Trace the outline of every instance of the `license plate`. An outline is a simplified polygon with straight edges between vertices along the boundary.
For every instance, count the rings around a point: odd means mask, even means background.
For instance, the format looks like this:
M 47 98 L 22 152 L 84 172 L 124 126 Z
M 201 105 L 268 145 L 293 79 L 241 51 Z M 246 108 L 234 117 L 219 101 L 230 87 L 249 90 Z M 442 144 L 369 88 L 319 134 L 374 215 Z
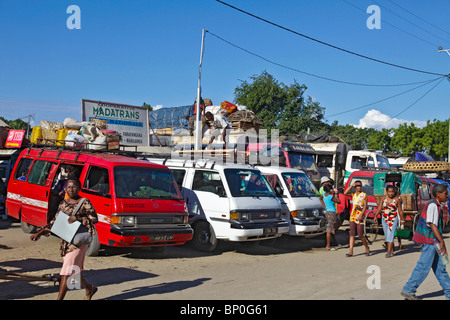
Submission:
M 263 234 L 276 234 L 278 232 L 278 228 L 276 227 L 272 227 L 268 228 L 264 228 L 263 230 Z
M 164 241 L 173 240 L 173 235 L 154 235 L 150 236 L 150 241 Z

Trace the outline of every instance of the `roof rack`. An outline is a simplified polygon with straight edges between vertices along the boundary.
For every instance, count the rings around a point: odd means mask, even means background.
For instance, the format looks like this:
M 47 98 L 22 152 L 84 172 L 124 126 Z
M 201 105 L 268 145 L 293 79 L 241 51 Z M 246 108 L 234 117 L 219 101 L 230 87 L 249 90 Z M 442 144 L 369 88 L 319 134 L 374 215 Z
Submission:
M 58 150 L 57 160 L 63 151 L 74 151 L 78 153 L 75 159 L 77 160 L 81 153 L 104 154 L 113 154 L 126 156 L 136 158 L 140 156 L 148 156 L 152 155 L 159 156 L 164 156 L 161 154 L 154 154 L 146 152 L 137 151 L 137 146 L 129 146 L 119 145 L 118 149 L 114 148 L 107 148 L 109 147 L 102 144 L 87 143 L 84 148 L 79 147 L 67 146 L 64 140 L 38 139 L 38 143 L 33 143 L 28 146 L 27 154 L 29 154 L 31 148 L 37 148 L 41 149 L 38 156 L 41 156 L 43 151 L 48 150 Z M 134 150 L 125 150 L 125 148 L 134 148 Z M 101 149 L 98 147 L 106 147 L 106 149 Z M 92 149 L 93 147 L 97 147 L 96 149 Z

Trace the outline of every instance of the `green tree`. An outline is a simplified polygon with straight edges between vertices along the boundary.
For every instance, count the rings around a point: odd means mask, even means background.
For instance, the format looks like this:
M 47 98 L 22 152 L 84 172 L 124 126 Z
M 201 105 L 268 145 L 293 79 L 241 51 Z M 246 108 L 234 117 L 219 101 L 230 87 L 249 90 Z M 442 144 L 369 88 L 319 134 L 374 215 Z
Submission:
M 436 160 L 443 160 L 448 157 L 449 135 L 449 124 L 448 120 L 441 121 L 434 119 L 434 122 L 427 121 L 427 126 L 422 129 L 422 149 L 421 151 L 425 152 L 431 156 Z
M 307 88 L 305 85 L 300 85 L 295 80 L 293 85 L 288 86 L 283 83 L 279 83 L 274 77 L 265 71 L 258 75 L 250 76 L 251 82 L 242 81 L 240 85 L 235 88 L 235 103 L 247 106 L 247 108 L 255 113 L 263 122 L 263 127 L 269 131 L 273 128 L 280 130 L 280 134 L 287 135 L 294 135 L 300 133 L 305 132 L 309 129 L 314 132 L 319 132 L 324 125 L 323 121 L 325 108 L 321 107 L 318 102 L 314 102 L 310 96 L 305 98 L 304 94 Z
M 373 149 L 382 151 L 384 153 L 389 153 L 391 150 L 390 146 L 391 142 L 391 137 L 393 133 L 393 129 L 388 129 L 384 128 L 380 131 L 374 130 L 369 134 L 367 144 L 367 148 L 369 149 Z
M 400 124 L 398 128 L 394 130 L 394 134 L 392 138 L 391 137 L 390 149 L 396 154 L 404 156 L 414 156 L 415 151 L 422 151 L 422 132 L 420 128 L 415 126 L 414 123 L 409 124 L 405 123 L 404 124 Z
M 142 107 L 143 107 L 147 108 L 149 112 L 153 110 L 153 109 L 150 104 L 148 104 L 145 102 L 144 101 Z
M 0 119 L 10 126 L 11 129 L 22 130 L 27 130 L 28 124 L 28 123 L 21 119 L 9 120 L 5 119 L 5 118 L 0 116 Z

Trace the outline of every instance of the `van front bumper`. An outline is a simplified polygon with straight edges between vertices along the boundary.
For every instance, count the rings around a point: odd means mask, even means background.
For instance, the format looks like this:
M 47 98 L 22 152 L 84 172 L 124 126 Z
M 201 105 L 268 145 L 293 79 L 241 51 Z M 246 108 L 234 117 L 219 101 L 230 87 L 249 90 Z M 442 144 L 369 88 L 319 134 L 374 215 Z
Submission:
M 144 246 L 158 246 L 181 245 L 192 239 L 193 235 L 193 229 L 188 225 L 181 228 L 121 228 L 111 227 L 109 240 L 107 245 L 119 247 Z
M 320 235 L 326 233 L 326 218 L 319 220 L 308 220 L 296 222 L 291 223 L 289 230 L 289 235 L 295 236 L 312 237 Z
M 230 226 L 229 235 L 225 240 L 232 241 L 253 241 L 276 238 L 280 237 L 281 235 L 289 232 L 289 223 L 284 220 L 280 220 L 282 221 L 274 222 L 238 223 L 230 222 Z

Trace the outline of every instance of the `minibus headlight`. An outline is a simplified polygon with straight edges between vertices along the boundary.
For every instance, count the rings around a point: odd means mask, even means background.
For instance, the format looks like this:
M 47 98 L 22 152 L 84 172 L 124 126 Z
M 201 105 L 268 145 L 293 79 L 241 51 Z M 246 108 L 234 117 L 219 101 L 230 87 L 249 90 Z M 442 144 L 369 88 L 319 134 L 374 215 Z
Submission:
M 122 225 L 127 226 L 132 226 L 136 223 L 135 222 L 134 216 L 123 216 L 122 219 Z
M 319 217 L 320 213 L 320 209 L 313 209 L 312 212 L 314 216 L 315 217 Z
M 133 216 L 112 216 L 111 219 L 111 224 L 114 224 L 126 226 L 134 226 L 135 224 L 135 217 Z
M 249 213 L 241 213 L 240 216 L 240 220 L 245 221 L 249 220 Z
M 188 221 L 188 217 L 187 215 L 185 216 L 175 216 L 173 221 L 175 222 L 173 223 L 182 224 L 186 224 Z
M 231 212 L 230 215 L 230 219 L 233 220 L 239 220 L 239 213 L 237 212 Z
M 249 213 L 241 212 L 230 212 L 230 218 L 231 220 L 248 221 L 250 219 L 250 215 Z

